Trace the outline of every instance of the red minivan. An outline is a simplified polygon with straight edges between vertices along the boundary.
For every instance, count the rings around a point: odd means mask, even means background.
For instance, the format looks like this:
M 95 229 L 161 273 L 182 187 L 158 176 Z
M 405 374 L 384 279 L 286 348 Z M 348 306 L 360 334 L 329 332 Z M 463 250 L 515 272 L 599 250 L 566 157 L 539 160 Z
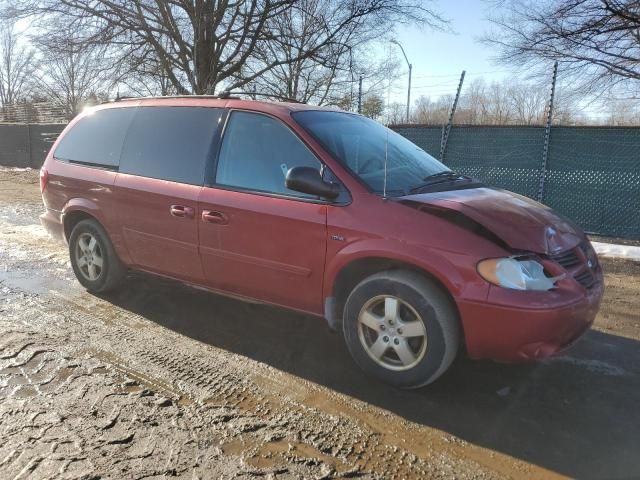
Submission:
M 68 242 L 71 262 L 79 282 L 91 292 L 104 292 L 117 287 L 129 268 L 154 273 L 223 294 L 276 305 L 325 318 L 332 329 L 341 330 L 354 360 L 365 372 L 401 388 L 415 388 L 432 382 L 447 370 L 461 347 L 474 359 L 488 358 L 507 362 L 545 358 L 567 347 L 592 325 L 603 293 L 602 273 L 592 246 L 579 228 L 544 205 L 456 173 L 401 136 L 374 121 L 352 113 L 306 105 L 194 96 L 123 100 L 91 108 L 72 121 L 56 141 L 41 170 L 41 188 L 46 211 L 40 218 L 46 229 Z

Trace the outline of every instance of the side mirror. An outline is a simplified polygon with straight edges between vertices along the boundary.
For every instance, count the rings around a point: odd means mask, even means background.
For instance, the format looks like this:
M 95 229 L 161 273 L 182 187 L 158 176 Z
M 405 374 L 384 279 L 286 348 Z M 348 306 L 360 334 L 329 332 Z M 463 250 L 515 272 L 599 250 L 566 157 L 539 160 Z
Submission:
M 302 166 L 290 168 L 286 175 L 285 184 L 287 188 L 299 192 L 322 197 L 333 200 L 339 196 L 340 189 L 338 184 L 331 182 L 327 182 L 323 180 L 318 169 L 312 167 Z

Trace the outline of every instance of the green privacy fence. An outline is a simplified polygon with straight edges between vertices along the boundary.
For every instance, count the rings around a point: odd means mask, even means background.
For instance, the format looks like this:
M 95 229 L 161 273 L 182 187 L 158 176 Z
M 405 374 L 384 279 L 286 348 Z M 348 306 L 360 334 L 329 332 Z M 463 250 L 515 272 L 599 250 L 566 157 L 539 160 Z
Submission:
M 602 235 L 640 239 L 640 127 L 567 127 L 553 126 L 551 130 L 547 168 L 542 196 L 542 201 L 575 221 L 587 232 Z M 544 127 L 512 126 L 454 126 L 449 135 L 445 153 L 445 163 L 454 170 L 477 178 L 490 185 L 510 190 L 537 200 L 543 161 Z M 442 127 L 415 125 L 403 125 L 391 127 L 439 159 Z

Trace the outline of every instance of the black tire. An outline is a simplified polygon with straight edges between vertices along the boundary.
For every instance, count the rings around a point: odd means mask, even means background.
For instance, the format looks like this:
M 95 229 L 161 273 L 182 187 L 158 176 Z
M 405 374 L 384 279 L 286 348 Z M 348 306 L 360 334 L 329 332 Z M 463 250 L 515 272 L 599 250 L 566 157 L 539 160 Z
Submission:
M 343 322 L 343 331 L 347 346 L 356 363 L 368 374 L 394 386 L 407 389 L 418 388 L 433 382 L 447 370 L 456 357 L 460 341 L 460 327 L 456 308 L 443 290 L 433 281 L 415 272 L 400 270 L 391 270 L 377 273 L 366 278 L 353 289 L 345 304 Z M 376 341 L 384 334 L 391 334 L 389 329 L 393 330 L 393 342 L 407 340 L 399 335 L 401 329 L 392 326 L 374 333 L 359 325 L 360 313 L 369 305 L 376 305 L 376 301 L 386 302 L 386 296 L 391 296 L 400 300 L 399 304 L 404 317 L 413 317 L 413 322 L 422 322 L 426 331 L 426 339 L 422 348 L 423 337 L 413 337 L 410 342 L 416 341 L 420 352 L 415 355 L 415 364 L 409 363 L 402 364 L 402 360 L 390 343 L 381 359 L 374 360 L 372 354 L 365 344 L 369 340 L 362 339 L 370 334 L 374 336 Z M 397 370 L 388 363 L 396 361 L 391 357 L 397 357 Z M 414 328 L 422 328 L 416 323 Z
M 77 279 L 88 291 L 95 293 L 104 293 L 114 289 L 120 284 L 126 274 L 127 270 L 117 255 L 107 234 L 101 225 L 96 221 L 92 219 L 86 219 L 77 223 L 73 229 L 69 239 L 69 251 L 71 264 Z M 90 279 L 86 270 L 86 266 L 80 267 L 76 252 L 79 247 L 79 240 L 89 238 L 95 238 L 102 265 L 96 279 Z M 92 263 L 96 259 L 92 257 Z

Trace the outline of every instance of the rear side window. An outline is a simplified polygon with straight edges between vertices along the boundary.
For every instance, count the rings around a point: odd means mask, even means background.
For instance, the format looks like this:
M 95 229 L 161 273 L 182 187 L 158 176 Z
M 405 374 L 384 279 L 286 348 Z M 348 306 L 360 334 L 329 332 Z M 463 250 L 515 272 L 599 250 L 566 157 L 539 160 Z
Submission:
M 122 152 L 120 164 L 120 172 L 135 175 L 198 185 L 203 185 L 205 166 L 212 150 L 214 137 L 223 114 L 223 109 L 202 107 L 138 107 L 128 132 Z
M 128 128 L 136 108 L 111 108 L 96 111 L 81 118 L 63 137 L 57 146 L 53 156 L 58 159 L 72 162 L 111 168 L 117 168 L 123 143 Z

